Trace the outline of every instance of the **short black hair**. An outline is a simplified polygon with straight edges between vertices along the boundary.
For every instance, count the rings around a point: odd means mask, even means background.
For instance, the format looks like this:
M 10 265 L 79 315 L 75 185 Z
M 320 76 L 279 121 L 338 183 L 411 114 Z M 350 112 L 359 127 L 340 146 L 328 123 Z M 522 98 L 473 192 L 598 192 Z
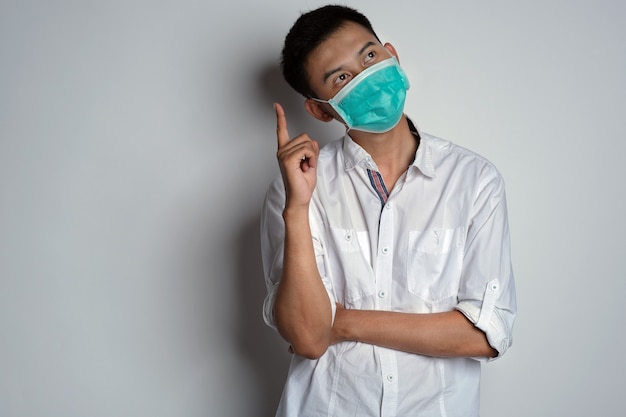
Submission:
M 289 31 L 285 39 L 281 57 L 281 68 L 285 81 L 297 92 L 308 98 L 313 97 L 315 93 L 310 89 L 309 77 L 305 69 L 306 60 L 312 51 L 339 29 L 347 22 L 353 22 L 362 26 L 370 32 L 378 39 L 368 18 L 353 8 L 340 5 L 327 5 L 303 14 L 298 18 Z

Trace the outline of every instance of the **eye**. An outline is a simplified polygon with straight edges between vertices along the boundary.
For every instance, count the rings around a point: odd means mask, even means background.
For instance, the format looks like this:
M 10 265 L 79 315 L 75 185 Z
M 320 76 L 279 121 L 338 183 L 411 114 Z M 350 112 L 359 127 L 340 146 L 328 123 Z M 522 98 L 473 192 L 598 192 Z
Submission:
M 349 79 L 349 74 L 345 73 L 341 73 L 335 80 L 335 84 L 339 85 L 345 82 Z
M 376 56 L 376 52 L 374 51 L 368 51 L 366 55 L 364 61 L 365 63 L 369 63 L 373 60 L 374 60 Z

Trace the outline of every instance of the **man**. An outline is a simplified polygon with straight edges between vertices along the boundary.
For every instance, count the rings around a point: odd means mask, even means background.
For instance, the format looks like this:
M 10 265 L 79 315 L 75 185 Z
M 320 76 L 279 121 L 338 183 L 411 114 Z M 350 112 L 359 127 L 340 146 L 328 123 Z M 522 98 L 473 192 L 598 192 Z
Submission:
M 262 251 L 268 293 L 264 305 L 264 318 L 289 344 L 293 356 L 277 416 L 478 416 L 480 362 L 503 355 L 510 345 L 516 306 L 503 180 L 493 165 L 475 153 L 418 130 L 403 112 L 408 79 L 399 65 L 398 53 L 390 43 L 381 44 L 366 16 L 345 6 L 326 6 L 301 15 L 288 34 L 282 51 L 282 68 L 286 81 L 305 98 L 306 111 L 321 122 L 339 121 L 347 127 L 346 136 L 322 148 L 306 134 L 290 138 L 284 109 L 276 103 L 278 158 L 282 178 L 271 184 L 262 213 Z

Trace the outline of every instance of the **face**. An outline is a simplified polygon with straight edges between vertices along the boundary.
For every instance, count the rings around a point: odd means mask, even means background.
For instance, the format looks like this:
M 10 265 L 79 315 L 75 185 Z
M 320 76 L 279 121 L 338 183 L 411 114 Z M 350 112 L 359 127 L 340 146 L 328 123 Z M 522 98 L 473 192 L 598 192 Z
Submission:
M 397 55 L 394 48 L 389 44 L 382 45 L 375 36 L 362 26 L 352 22 L 348 22 L 338 30 L 312 52 L 307 61 L 305 68 L 310 78 L 309 82 L 312 89 L 320 99 L 327 100 L 332 97 L 363 70 L 379 62 Z

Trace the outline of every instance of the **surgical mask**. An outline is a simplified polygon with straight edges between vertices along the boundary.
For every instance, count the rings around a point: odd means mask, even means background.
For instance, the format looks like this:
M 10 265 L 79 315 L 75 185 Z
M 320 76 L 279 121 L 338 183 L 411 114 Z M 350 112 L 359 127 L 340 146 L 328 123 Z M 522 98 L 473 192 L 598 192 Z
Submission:
M 373 133 L 384 133 L 395 127 L 402 117 L 407 90 L 411 87 L 407 77 L 394 56 L 375 64 L 359 73 L 356 77 L 339 91 L 334 97 L 327 101 L 319 99 L 314 100 L 327 103 L 335 110 L 344 121 L 348 129 L 356 130 Z

